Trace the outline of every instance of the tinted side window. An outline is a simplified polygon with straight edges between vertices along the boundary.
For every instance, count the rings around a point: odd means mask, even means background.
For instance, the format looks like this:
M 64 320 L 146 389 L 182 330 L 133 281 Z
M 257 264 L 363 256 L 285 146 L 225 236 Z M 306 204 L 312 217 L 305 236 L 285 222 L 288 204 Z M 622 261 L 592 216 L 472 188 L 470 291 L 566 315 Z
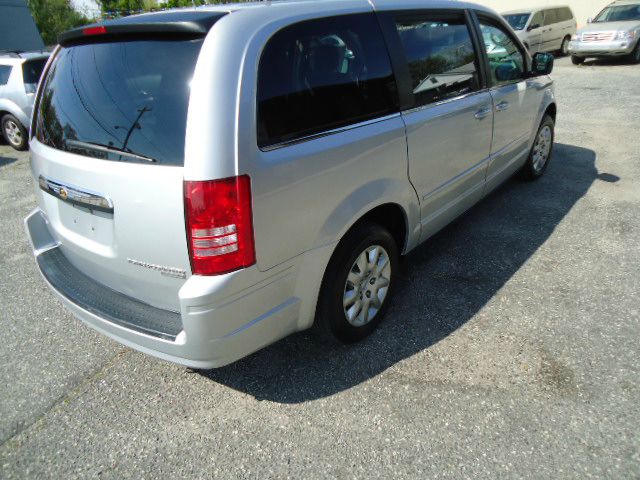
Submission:
M 398 111 L 397 91 L 388 53 L 377 19 L 373 14 L 358 14 L 302 22 L 283 29 L 269 40 L 261 57 L 258 75 L 257 107 L 258 111 L 258 143 L 260 147 L 265 147 L 386 115 Z
M 565 7 L 563 8 L 558 9 L 558 21 L 568 21 L 572 19 L 573 15 L 569 7 Z
M 415 105 L 419 106 L 459 96 L 479 89 L 480 85 L 475 53 L 469 30 L 463 18 L 443 21 L 431 18 L 399 16 L 396 20 L 396 26 L 407 61 L 412 82 Z
M 516 44 L 508 34 L 500 27 L 487 23 L 481 20 L 481 29 L 488 55 L 490 72 L 493 85 L 507 84 L 524 78 L 525 68 L 525 61 L 522 53 Z
M 12 68 L 13 67 L 4 65 L 0 65 L 0 87 L 1 85 L 5 85 L 8 83 L 9 77 L 11 73 Z
M 558 21 L 556 13 L 556 9 L 549 9 L 544 11 L 545 25 L 551 25 L 557 23 L 558 23 Z
M 544 25 L 544 17 L 542 12 L 536 12 L 530 23 L 530 27 L 534 27 L 538 28 Z
M 23 71 L 23 82 L 26 84 L 37 84 L 43 71 L 47 61 L 46 57 L 41 59 L 33 60 L 25 62 L 22 67 Z

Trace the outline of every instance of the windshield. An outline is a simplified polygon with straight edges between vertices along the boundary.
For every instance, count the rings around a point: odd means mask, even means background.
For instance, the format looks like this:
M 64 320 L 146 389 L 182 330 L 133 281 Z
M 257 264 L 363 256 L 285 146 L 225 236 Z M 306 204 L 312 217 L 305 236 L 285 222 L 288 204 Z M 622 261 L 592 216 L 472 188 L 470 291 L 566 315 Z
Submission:
M 640 20 L 640 4 L 635 5 L 629 5 L 611 6 L 606 8 L 598 15 L 594 21 L 596 23 L 612 22 L 631 21 Z
M 183 165 L 187 110 L 190 91 L 189 85 L 203 40 L 139 40 L 135 41 L 90 44 L 64 48 L 60 51 L 51 68 L 44 84 L 36 121 L 36 137 L 43 143 L 54 148 L 91 157 L 116 161 L 150 163 L 169 165 Z
M 522 30 L 525 28 L 530 15 L 529 13 L 522 13 L 520 14 L 510 14 L 503 16 L 506 20 L 514 30 Z

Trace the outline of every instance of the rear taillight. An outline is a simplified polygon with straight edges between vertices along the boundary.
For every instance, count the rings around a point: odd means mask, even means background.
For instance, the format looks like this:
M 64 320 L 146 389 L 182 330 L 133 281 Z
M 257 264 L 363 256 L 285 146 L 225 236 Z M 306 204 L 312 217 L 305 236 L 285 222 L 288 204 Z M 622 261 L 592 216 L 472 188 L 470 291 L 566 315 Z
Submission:
M 248 267 L 255 263 L 255 251 L 253 234 L 250 178 L 245 175 L 236 177 L 210 181 L 185 181 L 185 210 L 187 233 L 193 275 L 217 275 Z

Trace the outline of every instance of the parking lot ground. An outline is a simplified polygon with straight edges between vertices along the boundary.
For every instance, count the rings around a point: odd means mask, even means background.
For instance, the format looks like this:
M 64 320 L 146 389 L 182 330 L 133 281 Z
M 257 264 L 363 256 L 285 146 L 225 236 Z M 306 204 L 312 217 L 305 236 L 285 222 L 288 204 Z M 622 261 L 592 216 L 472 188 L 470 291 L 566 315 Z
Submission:
M 554 73 L 559 104 L 556 153 L 544 179 L 533 184 L 512 180 L 407 258 L 403 281 L 384 325 L 369 340 L 351 347 L 326 347 L 302 332 L 228 367 L 207 372 L 196 372 L 142 355 L 98 335 L 74 320 L 58 303 L 38 275 L 23 232 L 22 219 L 34 206 L 33 184 L 28 172 L 28 156 L 0 145 L 0 324 L 0 478 L 210 478 L 401 478 L 640 478 L 640 67 L 614 63 L 594 63 L 578 68 L 561 58 Z

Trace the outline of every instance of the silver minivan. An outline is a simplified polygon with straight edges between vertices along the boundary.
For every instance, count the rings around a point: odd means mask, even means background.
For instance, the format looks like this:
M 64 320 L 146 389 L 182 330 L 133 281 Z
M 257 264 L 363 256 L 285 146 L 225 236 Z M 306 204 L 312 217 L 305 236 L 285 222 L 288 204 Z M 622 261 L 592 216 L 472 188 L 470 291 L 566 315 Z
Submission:
M 381 321 L 397 283 L 400 259 L 517 172 L 532 180 L 543 175 L 552 153 L 556 105 L 550 76 L 554 57 L 539 53 L 533 60 L 501 17 L 484 7 L 456 1 L 392 0 L 329 0 L 321 2 L 273 2 L 226 5 L 135 16 L 64 33 L 39 86 L 32 129 L 31 161 L 39 206 L 24 220 L 39 269 L 51 288 L 77 317 L 96 330 L 143 352 L 196 368 L 219 368 L 292 333 L 313 327 L 324 337 L 350 343 L 368 336 Z
M 571 39 L 577 32 L 577 22 L 570 7 L 565 6 L 534 9 L 522 9 L 504 13 L 504 17 L 514 30 L 519 38 L 532 53 L 539 52 L 558 52 L 565 57 L 568 53 L 568 47 Z

